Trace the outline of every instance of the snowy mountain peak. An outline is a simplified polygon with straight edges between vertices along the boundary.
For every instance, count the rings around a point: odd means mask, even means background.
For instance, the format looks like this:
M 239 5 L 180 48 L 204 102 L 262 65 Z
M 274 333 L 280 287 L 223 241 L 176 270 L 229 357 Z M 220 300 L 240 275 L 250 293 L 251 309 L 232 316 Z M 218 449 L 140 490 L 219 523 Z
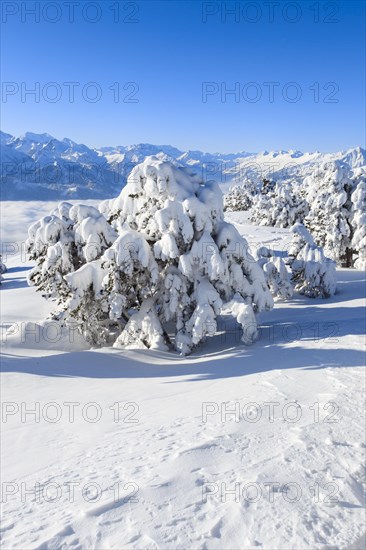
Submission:
M 47 133 L 38 134 L 30 132 L 25 132 L 24 136 L 20 136 L 20 140 L 21 139 L 29 141 L 36 143 L 40 143 L 44 144 L 50 141 L 51 140 L 55 139 L 54 137 Z
M 218 181 L 225 191 L 234 183 L 238 183 L 247 176 L 253 177 L 253 167 L 258 167 L 255 172 L 260 181 L 270 172 L 272 179 L 279 179 L 293 175 L 303 177 L 309 174 L 318 163 L 340 160 L 355 168 L 366 165 L 366 151 L 360 146 L 336 153 L 303 152 L 295 150 L 264 151 L 260 154 L 243 151 L 236 153 L 211 153 L 194 150 L 183 151 L 173 146 L 142 143 L 94 149 L 65 137 L 61 141 L 46 133 L 27 132 L 22 136 L 16 137 L 1 131 L 1 161 L 19 165 L 19 170 L 3 171 L 2 182 L 2 200 L 36 198 L 41 197 L 45 199 L 92 198 L 107 198 L 117 194 L 125 183 L 133 167 L 152 155 L 162 160 L 167 160 L 177 166 L 187 167 Z M 23 163 L 27 166 L 26 175 L 21 168 Z M 54 166 L 53 171 L 48 170 L 49 165 Z
M 62 139 L 62 142 L 66 144 L 70 147 L 74 147 L 78 145 L 78 144 L 70 139 L 65 137 L 65 138 Z
M 10 134 L 6 133 L 2 131 L 0 131 L 0 141 L 1 145 L 9 143 L 14 137 Z

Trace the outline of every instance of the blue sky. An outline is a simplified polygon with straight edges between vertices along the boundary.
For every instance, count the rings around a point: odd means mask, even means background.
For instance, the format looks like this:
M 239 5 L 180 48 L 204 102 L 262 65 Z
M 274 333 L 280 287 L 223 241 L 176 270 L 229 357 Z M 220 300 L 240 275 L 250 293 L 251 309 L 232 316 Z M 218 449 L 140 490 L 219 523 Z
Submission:
M 365 144 L 365 5 L 364 1 L 328 2 L 272 2 L 234 2 L 166 1 L 121 2 L 108 0 L 101 2 L 75 2 L 73 9 L 63 1 L 55 2 L 9 2 L 2 0 L 2 130 L 17 135 L 26 131 L 47 132 L 59 138 L 66 137 L 93 146 L 140 143 L 171 144 L 183 149 L 229 152 L 286 149 L 333 151 Z M 36 89 L 36 95 L 26 94 L 28 89 Z M 74 101 L 69 100 L 74 87 Z

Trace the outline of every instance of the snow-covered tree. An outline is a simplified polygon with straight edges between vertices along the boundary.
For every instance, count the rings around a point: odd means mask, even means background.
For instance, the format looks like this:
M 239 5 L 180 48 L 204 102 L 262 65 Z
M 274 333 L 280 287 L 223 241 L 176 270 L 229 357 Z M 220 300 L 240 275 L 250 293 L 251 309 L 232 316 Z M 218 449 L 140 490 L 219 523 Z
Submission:
M 253 203 L 253 198 L 256 193 L 256 185 L 254 181 L 246 177 L 242 184 L 238 185 L 232 187 L 229 191 L 224 197 L 224 211 L 245 211 L 250 209 Z
M 308 205 L 303 195 L 302 187 L 298 182 L 292 181 L 278 181 L 271 190 L 267 190 L 256 195 L 253 200 L 253 207 L 251 213 L 251 220 L 261 225 L 274 226 L 283 228 L 292 226 L 295 223 L 303 221 L 309 210 Z
M 36 265 L 28 275 L 28 283 L 44 293 L 48 297 L 53 296 L 57 288 L 66 286 L 62 276 L 74 268 L 74 256 L 72 231 L 67 223 L 55 215 L 50 215 L 42 218 L 30 226 L 28 230 L 28 238 L 26 242 L 26 249 L 30 259 L 36 261 Z
M 234 315 L 243 329 L 243 341 L 250 344 L 257 336 L 255 312 L 271 308 L 273 303 L 262 269 L 248 252 L 247 242 L 232 225 L 223 221 L 223 207 L 222 194 L 216 182 L 204 182 L 196 175 L 185 169 L 149 156 L 145 161 L 133 169 L 119 197 L 103 207 L 120 236 L 98 259 L 89 261 L 78 270 L 65 276 L 72 293 L 64 309 L 63 319 L 78 322 L 86 338 L 94 344 L 102 344 L 110 338 L 115 338 L 115 347 L 140 347 L 165 349 L 172 345 L 183 354 L 189 353 L 195 346 L 216 330 L 216 320 L 222 308 Z M 91 307 L 93 327 L 89 326 Z
M 292 281 L 296 291 L 309 297 L 321 297 L 325 298 L 333 295 L 336 291 L 336 281 L 335 262 L 324 256 L 323 248 L 316 245 L 313 238 L 304 225 L 297 223 L 291 229 L 294 235 L 289 252 L 289 258 L 288 262 L 292 271 Z
M 366 168 L 358 168 L 354 170 L 352 179 L 353 179 L 355 189 L 351 196 L 352 208 L 352 221 L 351 221 L 353 232 L 352 242 L 351 244 L 356 256 L 354 263 L 354 265 L 357 269 L 366 270 Z
M 0 285 L 3 278 L 2 275 L 7 271 L 7 267 L 6 266 L 3 262 L 2 260 L 2 256 L 0 254 Z
M 117 235 L 105 218 L 96 208 L 90 206 L 78 205 L 73 206 L 68 203 L 62 202 L 52 211 L 51 215 L 44 217 L 30 226 L 26 243 L 26 249 L 31 260 L 36 260 L 36 264 L 28 276 L 28 282 L 49 297 L 56 297 L 61 302 L 66 299 L 69 289 L 64 278 L 65 275 L 77 269 L 86 262 L 98 258 L 113 242 Z
M 92 206 L 77 204 L 70 209 L 69 215 L 73 225 L 74 239 L 78 256 L 82 262 L 87 262 L 92 261 L 100 257 L 104 251 L 113 243 L 117 236 L 115 231 L 107 221 L 103 214 L 96 208 Z
M 254 223 L 260 225 L 272 225 L 272 216 L 268 216 L 267 212 L 270 210 L 271 199 L 273 195 L 272 193 L 267 193 L 259 192 L 253 199 L 252 207 L 250 213 L 250 220 Z
M 118 238 L 99 260 L 90 262 L 77 271 L 69 274 L 65 277 L 72 291 L 70 297 L 65 306 L 66 313 L 61 318 L 69 317 L 78 324 L 83 337 L 93 345 L 101 345 L 107 343 L 109 339 L 113 340 L 126 328 L 127 332 L 131 333 L 133 324 L 142 318 L 133 316 L 134 320 L 126 327 L 131 315 L 130 311 L 138 312 L 139 306 L 152 297 L 158 290 L 159 269 L 154 257 L 152 250 L 144 236 L 124 225 Z M 135 347 L 148 347 L 141 332 L 141 338 L 135 340 Z M 116 345 L 126 343 L 121 336 Z M 148 315 L 145 315 L 144 328 L 148 322 Z M 92 314 L 93 323 L 89 322 Z M 151 311 L 151 318 L 155 314 Z M 134 332 L 137 336 L 137 328 Z
M 268 248 L 263 246 L 257 252 L 258 262 L 261 266 L 264 272 L 268 286 L 273 296 L 285 300 L 287 300 L 291 298 L 293 294 L 293 288 L 290 281 L 290 277 L 285 264 L 281 257 L 272 255 L 273 254 Z
M 351 215 L 351 195 L 353 188 L 353 183 L 350 177 L 350 168 L 339 161 L 325 163 L 304 180 L 304 185 L 308 189 L 307 198 L 310 207 L 310 211 L 304 222 L 306 226 L 311 232 L 316 243 L 323 248 L 327 256 L 347 267 L 351 267 L 353 251 L 351 242 L 352 238 Z
M 59 320 L 63 326 L 66 325 L 76 327 L 83 337 L 85 341 L 95 346 L 105 345 L 109 342 L 110 332 L 110 327 L 108 311 L 108 303 L 106 298 L 103 294 L 103 279 L 105 274 L 102 267 L 102 259 L 98 259 L 82 265 L 79 269 L 64 276 L 68 286 L 68 292 L 63 296 L 62 307 L 53 316 L 53 318 Z
M 68 229 L 72 229 L 73 222 L 70 218 L 70 211 L 72 207 L 72 204 L 64 201 L 62 201 L 51 211 L 50 215 L 53 215 L 57 217 L 67 224 Z
M 263 178 L 263 179 L 261 183 L 260 190 L 261 194 L 268 194 L 272 193 L 275 187 L 276 183 L 274 180 L 266 178 Z

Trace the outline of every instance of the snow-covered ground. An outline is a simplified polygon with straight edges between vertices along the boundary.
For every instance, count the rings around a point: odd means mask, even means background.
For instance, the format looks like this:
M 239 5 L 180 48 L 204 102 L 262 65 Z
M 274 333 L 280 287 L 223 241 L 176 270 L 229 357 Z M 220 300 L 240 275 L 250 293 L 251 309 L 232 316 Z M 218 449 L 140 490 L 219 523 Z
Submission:
M 240 343 L 240 334 L 226 318 L 221 318 L 218 331 L 206 345 L 185 359 L 171 353 L 106 349 L 79 351 L 66 350 L 64 342 L 51 343 L 41 333 L 39 342 L 28 332 L 24 345 L 15 337 L 10 345 L 3 331 L 2 382 L 2 482 L 3 518 L 1 533 L 3 548 L 24 549 L 184 549 L 264 549 L 363 548 L 365 531 L 364 352 L 365 317 L 364 312 L 365 274 L 360 271 L 339 269 L 337 294 L 328 300 L 301 298 L 298 294 L 288 302 L 277 302 L 274 311 L 260 314 L 261 338 L 249 348 Z M 19 244 L 15 254 L 4 259 L 9 269 L 1 289 L 2 328 L 13 325 L 24 338 L 24 322 L 42 320 L 51 308 L 25 281 L 30 264 L 22 257 L 20 242 L 25 239 L 28 224 L 50 210 L 50 203 L 2 203 L 2 242 Z M 254 248 L 260 244 L 281 252 L 290 244 L 288 230 L 250 225 L 244 213 L 229 213 L 228 217 Z M 36 416 L 25 412 L 36 409 Z

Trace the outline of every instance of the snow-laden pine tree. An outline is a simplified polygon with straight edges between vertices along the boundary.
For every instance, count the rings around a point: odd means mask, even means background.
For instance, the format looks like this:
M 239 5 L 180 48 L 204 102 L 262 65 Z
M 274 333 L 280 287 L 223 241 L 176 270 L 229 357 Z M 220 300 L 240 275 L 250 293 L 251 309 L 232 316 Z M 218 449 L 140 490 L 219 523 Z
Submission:
M 30 226 L 28 230 L 28 238 L 26 242 L 26 250 L 29 255 L 30 260 L 36 260 L 36 265 L 28 275 L 28 283 L 33 286 L 36 286 L 39 291 L 43 292 L 46 297 L 53 297 L 56 291 L 59 295 L 62 288 L 66 286 L 62 276 L 74 269 L 74 261 L 75 255 L 73 247 L 73 240 L 72 231 L 68 223 L 64 221 L 56 215 L 50 215 L 42 218 Z
M 63 316 L 65 321 L 73 320 L 79 323 L 84 334 L 93 344 L 102 344 L 109 338 L 115 339 L 115 347 L 136 347 L 164 349 L 173 346 L 183 354 L 187 354 L 208 335 L 215 333 L 217 317 L 222 309 L 233 314 L 243 329 L 242 341 L 249 344 L 258 336 L 255 312 L 271 308 L 273 303 L 262 269 L 248 252 L 247 242 L 232 225 L 224 221 L 222 193 L 215 182 L 204 182 L 196 175 L 185 169 L 149 156 L 145 161 L 133 169 L 119 197 L 112 202 L 104 203 L 103 209 L 119 234 L 112 246 L 97 260 L 88 262 L 78 270 L 65 276 L 71 291 Z M 93 325 L 90 331 L 90 318 Z
M 304 180 L 304 185 L 308 189 L 307 198 L 310 210 L 304 222 L 313 236 L 316 243 L 324 249 L 325 254 L 346 268 L 352 266 L 353 251 L 351 242 L 352 238 L 351 215 L 351 195 L 353 188 L 353 183 L 351 179 L 349 166 L 337 161 L 325 163 L 315 169 L 313 173 Z
M 61 302 L 65 299 L 69 289 L 64 278 L 65 275 L 77 269 L 86 262 L 99 257 L 113 242 L 117 236 L 114 230 L 101 213 L 93 206 L 77 205 L 73 206 L 68 203 L 62 202 L 54 209 L 50 215 L 42 218 L 30 226 L 26 243 L 26 249 L 31 260 L 35 260 L 36 264 L 29 274 L 28 279 L 29 284 L 36 286 L 38 290 L 43 292 L 47 297 L 56 298 Z
M 352 194 L 351 198 L 352 206 L 352 222 L 353 235 L 351 244 L 356 256 L 355 258 L 354 265 L 357 269 L 366 270 L 366 170 L 364 167 L 355 169 L 352 177 L 355 189 Z
M 281 257 L 275 255 L 265 246 L 259 248 L 257 252 L 258 262 L 261 266 L 264 272 L 268 286 L 273 296 L 283 300 L 287 300 L 291 298 L 293 294 L 293 288 L 290 281 L 290 277 L 285 264 Z
M 253 199 L 256 193 L 256 189 L 257 187 L 255 181 L 245 177 L 244 182 L 239 185 L 234 185 L 224 197 L 224 211 L 246 211 L 250 209 L 253 203 Z
M 303 221 L 309 210 L 307 202 L 304 197 L 303 187 L 296 181 L 278 181 L 271 190 L 257 194 L 253 200 L 253 205 L 251 213 L 251 220 L 260 225 L 274 226 L 283 228 L 292 226 L 295 223 Z
M 70 210 L 69 215 L 73 225 L 74 240 L 77 251 L 77 255 L 80 259 L 82 263 L 91 261 L 100 257 L 104 251 L 114 242 L 117 237 L 116 232 L 108 222 L 103 214 L 96 207 L 80 204 L 76 204 Z
M 307 296 L 312 298 L 321 297 L 326 298 L 335 294 L 336 290 L 336 279 L 335 262 L 329 258 L 325 257 L 323 249 L 315 244 L 313 237 L 303 224 L 297 223 L 291 229 L 294 237 L 288 252 L 288 262 L 292 271 L 292 282 L 296 291 Z
M 64 222 L 65 222 L 69 230 L 70 229 L 71 229 L 73 224 L 72 220 L 70 218 L 70 211 L 72 207 L 72 204 L 65 201 L 61 201 L 51 212 L 50 215 L 56 216 Z

